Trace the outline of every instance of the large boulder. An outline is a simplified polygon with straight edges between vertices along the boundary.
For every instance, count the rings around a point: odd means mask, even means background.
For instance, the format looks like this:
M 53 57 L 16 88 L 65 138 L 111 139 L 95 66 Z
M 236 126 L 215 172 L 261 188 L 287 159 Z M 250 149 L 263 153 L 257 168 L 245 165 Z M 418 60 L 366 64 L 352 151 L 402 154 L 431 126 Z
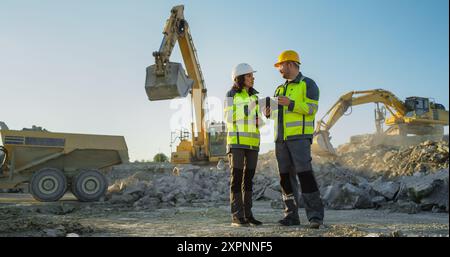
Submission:
M 386 199 L 390 200 L 394 199 L 394 198 L 399 190 L 400 186 L 400 183 L 393 181 L 383 181 L 383 177 L 378 177 L 380 178 L 374 181 L 370 184 L 373 190 L 378 194 L 385 197 Z
M 448 212 L 449 208 L 449 185 L 448 181 L 438 180 L 434 182 L 435 186 L 433 192 L 421 199 L 420 203 L 422 210 L 433 210 L 433 208 L 442 210 Z
M 411 201 L 420 206 L 421 210 L 448 211 L 448 198 L 449 184 L 448 169 L 444 169 L 432 174 L 416 173 L 416 176 L 405 176 L 400 179 L 400 188 L 395 200 L 398 201 Z
M 276 200 L 281 199 L 281 193 L 278 191 L 272 189 L 268 187 L 264 190 L 264 197 L 267 199 L 272 200 Z
M 332 209 L 343 209 L 366 208 L 372 208 L 373 206 L 372 199 L 368 191 L 360 188 L 349 183 L 343 184 L 336 184 L 328 186 L 322 189 L 322 198 L 326 205 L 327 206 Z
M 410 200 L 417 202 L 415 203 L 420 203 L 422 199 L 426 197 L 431 194 L 434 190 L 436 188 L 443 183 L 448 185 L 448 180 L 449 172 L 447 168 L 438 172 L 429 175 L 409 176 L 403 177 L 401 181 L 402 195 L 403 196 L 405 195 L 405 191 Z

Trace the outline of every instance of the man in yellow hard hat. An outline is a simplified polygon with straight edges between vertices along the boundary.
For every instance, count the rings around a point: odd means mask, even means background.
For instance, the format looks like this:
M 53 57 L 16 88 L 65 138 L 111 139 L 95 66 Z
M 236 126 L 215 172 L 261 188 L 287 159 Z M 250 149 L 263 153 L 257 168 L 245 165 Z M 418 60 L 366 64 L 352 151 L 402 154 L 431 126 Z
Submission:
M 311 160 L 311 145 L 313 136 L 315 115 L 318 109 L 319 89 L 313 80 L 304 76 L 300 71 L 300 59 L 298 53 L 292 50 L 287 50 L 280 54 L 277 61 L 274 66 L 278 69 L 285 81 L 284 83 L 276 88 L 275 95 L 278 101 L 278 106 L 277 110 L 272 110 L 266 109 L 266 116 L 271 116 L 275 122 L 275 132 L 276 154 L 279 169 L 283 200 L 285 205 L 284 218 L 279 221 L 280 225 L 288 226 L 300 224 L 298 212 L 298 207 L 300 198 L 299 194 L 297 178 L 299 179 L 303 202 L 305 206 L 306 214 L 311 228 L 318 228 L 323 224 L 324 212 L 324 208 L 316 180 L 312 169 Z

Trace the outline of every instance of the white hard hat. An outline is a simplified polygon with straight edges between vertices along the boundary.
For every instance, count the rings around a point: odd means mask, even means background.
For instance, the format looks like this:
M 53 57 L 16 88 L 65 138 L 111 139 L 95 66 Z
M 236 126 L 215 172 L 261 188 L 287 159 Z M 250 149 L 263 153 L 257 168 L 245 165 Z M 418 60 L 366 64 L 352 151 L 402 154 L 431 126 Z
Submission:
M 235 78 L 241 75 L 248 74 L 248 73 L 252 73 L 256 72 L 249 64 L 245 63 L 241 63 L 237 65 L 232 69 L 232 80 L 234 81 Z

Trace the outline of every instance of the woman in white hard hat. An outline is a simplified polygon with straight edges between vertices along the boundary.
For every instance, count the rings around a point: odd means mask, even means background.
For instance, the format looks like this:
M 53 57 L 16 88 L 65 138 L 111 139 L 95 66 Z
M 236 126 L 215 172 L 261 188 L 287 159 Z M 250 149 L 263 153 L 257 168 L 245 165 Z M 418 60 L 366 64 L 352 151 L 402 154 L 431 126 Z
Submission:
M 254 218 L 251 210 L 252 206 L 253 179 L 257 163 L 260 141 L 259 124 L 261 121 L 258 103 L 257 91 L 253 87 L 254 82 L 253 69 L 249 64 L 241 63 L 233 68 L 232 73 L 233 86 L 228 92 L 226 96 L 225 107 L 225 119 L 227 123 L 227 150 L 229 157 L 231 173 L 230 182 L 230 201 L 232 217 L 232 226 L 238 226 L 261 225 L 262 223 Z

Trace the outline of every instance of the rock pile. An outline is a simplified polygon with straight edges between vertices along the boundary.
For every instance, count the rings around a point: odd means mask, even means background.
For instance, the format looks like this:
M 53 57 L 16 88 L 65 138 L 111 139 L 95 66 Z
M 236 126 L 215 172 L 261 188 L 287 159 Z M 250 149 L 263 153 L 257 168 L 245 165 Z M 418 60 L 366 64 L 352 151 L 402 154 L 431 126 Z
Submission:
M 363 144 L 360 148 L 340 147 L 341 157 L 334 161 L 326 161 L 314 157 L 313 166 L 325 207 L 333 209 L 373 208 L 383 208 L 401 212 L 414 213 L 421 211 L 448 212 L 449 171 L 448 166 L 448 141 L 435 142 L 428 141 L 414 146 L 400 148 L 379 146 L 367 149 Z M 222 204 L 229 201 L 229 168 L 220 171 L 215 167 L 206 166 L 161 164 L 155 163 L 132 163 L 114 167 L 107 175 L 110 185 L 106 199 L 110 204 L 123 204 L 140 209 L 148 209 L 175 206 L 203 206 L 218 203 Z M 272 200 L 271 207 L 282 208 L 277 162 L 273 151 L 260 155 L 254 181 L 254 200 Z
M 120 179 L 112 179 L 125 171 L 126 174 L 131 168 L 126 165 L 121 165 L 114 168 L 108 175 L 108 179 L 112 182 L 108 190 L 107 197 L 108 202 L 132 205 L 138 208 L 153 208 L 173 206 L 196 205 L 201 205 L 213 203 L 222 203 L 229 200 L 229 170 L 222 171 L 212 167 L 203 167 L 192 165 L 180 165 L 171 170 L 170 166 L 158 167 L 155 174 L 155 165 L 151 165 L 143 163 L 141 168 L 138 164 L 133 164 L 134 174 L 127 177 L 122 175 Z M 270 198 L 276 198 L 269 191 L 265 192 L 267 188 L 276 188 L 276 185 L 270 186 L 276 182 L 276 178 L 272 178 L 257 174 L 254 178 L 254 193 L 255 199 Z
M 406 147 L 400 147 L 377 145 L 379 146 L 368 147 L 365 145 L 347 144 L 339 147 L 337 151 L 339 155 L 337 161 L 344 166 L 348 167 L 357 172 L 367 174 L 371 172 L 375 175 L 381 174 L 386 176 L 393 177 L 408 175 L 412 175 L 417 172 L 431 172 L 443 169 L 448 168 L 449 164 L 449 152 L 448 141 L 443 140 L 438 142 L 426 141 L 417 145 Z

